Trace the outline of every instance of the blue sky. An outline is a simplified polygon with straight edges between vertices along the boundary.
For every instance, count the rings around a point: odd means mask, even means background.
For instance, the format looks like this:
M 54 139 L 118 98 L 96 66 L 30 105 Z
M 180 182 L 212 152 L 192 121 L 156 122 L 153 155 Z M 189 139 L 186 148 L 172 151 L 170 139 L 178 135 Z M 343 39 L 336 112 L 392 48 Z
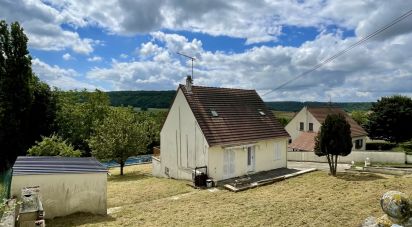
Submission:
M 76 0 L 43 1 L 1 0 L 0 18 L 9 22 L 17 20 L 22 24 L 29 38 L 29 46 L 32 57 L 33 71 L 45 82 L 60 89 L 143 90 L 174 90 L 190 71 L 190 63 L 175 52 L 180 52 L 195 56 L 195 85 L 255 89 L 262 95 L 284 83 L 369 34 L 412 8 L 412 3 L 405 1 L 295 1 L 189 1 L 168 0 L 150 1 L 84 1 Z M 331 98 L 335 101 L 374 101 L 380 97 L 395 94 L 412 95 L 411 62 L 412 20 L 408 18 L 375 39 L 281 89 L 264 96 L 264 100 L 327 101 Z

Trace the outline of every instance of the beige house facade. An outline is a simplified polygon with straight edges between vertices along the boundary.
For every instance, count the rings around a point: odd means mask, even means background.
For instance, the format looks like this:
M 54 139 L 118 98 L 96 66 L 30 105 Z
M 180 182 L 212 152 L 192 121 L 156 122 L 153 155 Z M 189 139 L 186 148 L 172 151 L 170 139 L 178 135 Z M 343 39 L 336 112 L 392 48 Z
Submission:
M 353 145 L 353 150 L 358 150 L 360 151 L 365 150 L 365 146 L 367 138 L 367 134 L 365 130 L 358 124 L 343 110 L 337 107 L 326 106 L 324 107 L 305 107 L 301 109 L 285 127 L 290 136 L 289 150 L 302 151 L 313 151 L 314 145 L 314 139 L 318 132 L 327 115 L 332 114 L 340 114 L 344 115 L 351 127 L 351 134 Z
M 287 167 L 287 145 L 289 136 L 270 111 L 265 106 L 263 102 L 254 90 L 231 89 L 194 86 L 188 81 L 187 84 L 179 86 L 174 100 L 160 134 L 160 156 L 153 159 L 153 175 L 163 177 L 191 180 L 193 171 L 197 167 L 207 167 L 207 175 L 215 181 L 218 181 L 257 172 L 280 168 Z

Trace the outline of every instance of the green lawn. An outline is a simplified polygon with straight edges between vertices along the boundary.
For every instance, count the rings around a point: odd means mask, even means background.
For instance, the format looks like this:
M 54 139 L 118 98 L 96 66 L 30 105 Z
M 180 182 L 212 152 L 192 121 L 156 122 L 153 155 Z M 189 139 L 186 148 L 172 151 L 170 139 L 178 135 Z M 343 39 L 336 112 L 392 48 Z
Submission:
M 248 225 L 297 226 L 358 226 L 369 215 L 379 216 L 383 215 L 379 203 L 380 195 L 389 190 L 399 190 L 412 196 L 412 177 L 398 177 L 369 174 L 356 174 L 342 173 L 336 178 L 330 176 L 325 172 L 318 171 L 273 184 L 237 193 L 221 190 L 214 192 L 206 190 L 196 190 L 186 186 L 186 182 L 168 179 L 155 178 L 150 176 L 150 165 L 126 167 L 126 176 L 121 177 L 115 174 L 119 171 L 114 171 L 108 182 L 108 205 L 111 209 L 111 214 L 104 216 L 85 214 L 79 214 L 47 221 L 48 226 L 135 226 L 139 225 L 160 226 L 208 226 L 212 225 L 223 226 L 231 225 L 240 226 Z
M 272 111 L 275 116 L 275 117 L 280 118 L 284 118 L 288 120 L 290 120 L 294 117 L 295 113 L 296 112 L 280 111 Z

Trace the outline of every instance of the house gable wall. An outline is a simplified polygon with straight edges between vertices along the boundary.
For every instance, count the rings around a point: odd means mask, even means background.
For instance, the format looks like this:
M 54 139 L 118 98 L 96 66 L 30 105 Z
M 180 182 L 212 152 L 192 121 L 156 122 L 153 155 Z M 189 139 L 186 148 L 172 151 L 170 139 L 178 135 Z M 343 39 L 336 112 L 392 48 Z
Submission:
M 300 122 L 304 122 L 304 130 L 302 131 L 308 131 L 309 129 L 309 123 L 313 123 L 313 130 L 314 132 L 318 132 L 321 126 L 321 123 L 317 121 L 317 120 L 309 111 L 308 112 L 306 107 L 304 107 L 303 109 L 296 114 L 292 120 L 287 124 L 285 128 L 288 133 L 290 134 L 292 141 L 297 138 L 300 134 Z
M 161 162 L 161 171 L 166 174 L 166 167 L 168 170 L 168 176 L 174 178 L 185 179 L 190 178 L 191 170 L 199 166 L 203 166 L 207 164 L 207 154 L 208 144 L 193 114 L 181 89 L 178 89 L 175 99 L 169 112 L 160 134 L 160 144 L 161 152 L 160 156 Z

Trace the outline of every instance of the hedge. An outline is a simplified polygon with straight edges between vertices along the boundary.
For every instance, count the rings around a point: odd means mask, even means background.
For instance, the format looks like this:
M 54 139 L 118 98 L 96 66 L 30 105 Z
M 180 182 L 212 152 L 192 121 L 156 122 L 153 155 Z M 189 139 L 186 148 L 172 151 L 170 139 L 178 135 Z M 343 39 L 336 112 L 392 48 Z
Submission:
M 390 150 L 397 146 L 395 143 L 376 142 L 368 142 L 370 143 L 366 143 L 366 150 Z

